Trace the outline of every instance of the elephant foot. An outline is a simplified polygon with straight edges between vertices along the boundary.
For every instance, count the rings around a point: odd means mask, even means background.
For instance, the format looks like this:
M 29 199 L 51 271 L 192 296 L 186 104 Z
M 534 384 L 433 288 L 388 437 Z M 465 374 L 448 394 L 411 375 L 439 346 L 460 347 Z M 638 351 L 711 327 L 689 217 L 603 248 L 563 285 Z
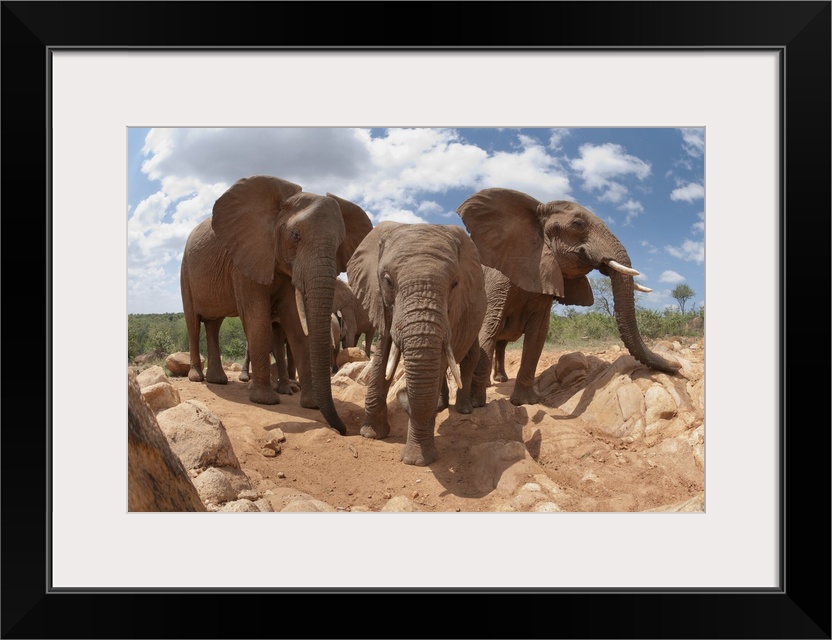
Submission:
M 471 392 L 470 396 L 470 400 L 472 408 L 477 408 L 485 406 L 487 401 L 486 393 L 485 388 L 474 387 Z
M 247 382 L 250 380 L 250 376 L 248 372 L 246 371 L 241 371 L 238 378 L 240 382 Z
M 440 395 L 438 400 L 436 409 L 437 413 L 441 412 L 449 407 L 449 399 Z
M 540 402 L 540 398 L 533 388 L 529 387 L 523 387 L 516 383 L 514 390 L 510 397 L 510 401 L 513 405 L 517 406 L 529 404 L 536 404 Z
M 264 388 L 260 386 L 256 386 L 251 388 L 250 387 L 249 395 L 250 401 L 254 403 L 269 405 L 279 404 L 280 402 L 279 396 L 274 391 L 271 387 Z
M 473 408 L 473 404 L 471 398 L 467 396 L 461 395 L 458 393 L 456 401 L 455 406 L 456 411 L 461 414 L 468 414 L 472 413 Z
M 408 443 L 402 448 L 401 459 L 405 464 L 417 466 L 426 466 L 435 461 L 438 457 L 438 453 L 434 444 L 432 442 L 429 444 L 419 445 L 412 443 Z
M 279 394 L 288 395 L 293 395 L 294 390 L 290 382 L 286 380 L 282 380 L 277 383 L 275 389 Z
M 310 409 L 320 409 L 311 391 L 306 391 L 302 389 L 301 391 L 300 404 L 302 407 Z
M 202 371 L 194 368 L 191 368 L 188 375 L 188 379 L 192 382 L 200 382 L 204 381 L 204 376 Z
M 375 424 L 374 425 L 365 423 L 360 430 L 360 434 L 364 437 L 371 439 L 382 439 L 388 436 L 390 431 L 390 426 L 386 419 L 383 423 Z
M 227 375 L 223 371 L 217 372 L 211 372 L 209 371 L 206 377 L 206 381 L 210 383 L 226 385 L 228 381 Z
M 504 382 L 508 381 L 508 378 L 506 374 L 502 373 L 498 373 L 493 376 L 493 380 L 496 382 Z

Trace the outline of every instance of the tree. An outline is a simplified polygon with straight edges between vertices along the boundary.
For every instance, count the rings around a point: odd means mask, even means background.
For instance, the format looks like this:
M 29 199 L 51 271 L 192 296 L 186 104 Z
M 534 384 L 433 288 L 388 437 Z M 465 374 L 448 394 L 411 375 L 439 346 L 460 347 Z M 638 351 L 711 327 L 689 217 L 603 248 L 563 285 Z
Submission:
M 685 314 L 685 303 L 696 294 L 687 284 L 683 283 L 676 286 L 671 292 L 671 296 L 676 300 L 679 305 L 681 313 Z
M 593 295 L 594 301 L 591 308 L 596 311 L 603 313 L 611 317 L 614 316 L 614 309 L 612 288 L 610 279 L 606 277 L 590 277 L 589 280 Z

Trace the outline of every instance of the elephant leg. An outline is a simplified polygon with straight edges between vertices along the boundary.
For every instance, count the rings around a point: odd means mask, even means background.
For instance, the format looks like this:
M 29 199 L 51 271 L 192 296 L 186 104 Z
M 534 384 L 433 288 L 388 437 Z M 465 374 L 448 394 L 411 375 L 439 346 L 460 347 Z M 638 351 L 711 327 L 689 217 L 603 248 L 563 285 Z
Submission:
M 371 357 L 372 353 L 371 349 L 373 340 L 375 336 L 375 332 L 368 332 L 364 334 L 364 349 L 365 355 L 369 358 Z
M 494 371 L 493 380 L 496 382 L 506 382 L 508 379 L 505 369 L 505 352 L 507 344 L 507 340 L 500 340 L 496 342 L 494 361 Z
M 250 401 L 257 404 L 273 405 L 281 403 L 278 395 L 271 387 L 270 357 L 272 340 L 270 318 L 268 309 L 263 310 L 264 303 L 258 304 L 253 300 L 250 307 L 240 309 L 240 316 L 247 339 L 251 369 L 251 379 L 248 384 L 249 396 Z
M 472 398 L 471 388 L 474 371 L 479 362 L 481 350 L 477 339 L 473 344 L 466 355 L 460 363 L 460 375 L 462 383 L 462 388 L 457 390 L 455 407 L 458 412 L 462 414 L 470 414 L 474 408 Z
M 273 382 L 273 388 L 280 394 L 289 395 L 293 395 L 293 390 L 289 378 L 286 358 L 285 341 L 285 333 L 279 323 L 272 323 L 272 352 L 278 373 L 278 379 Z
M 440 412 L 449 407 L 450 402 L 449 401 L 450 396 L 448 383 L 446 375 L 442 376 L 439 398 L 437 405 L 437 413 Z
M 192 314 L 186 313 L 185 315 L 189 341 L 190 367 L 188 377 L 191 382 L 200 382 L 204 381 L 199 343 L 201 324 L 200 319 Z
M 531 316 L 526 326 L 520 365 L 513 392 L 510 397 L 510 401 L 515 405 L 534 404 L 539 402 L 539 397 L 533 388 L 537 365 L 544 346 L 549 327 L 550 311 L 548 307 Z
M 470 389 L 470 397 L 473 408 L 482 407 L 486 405 L 486 387 L 490 386 L 491 364 L 496 341 L 495 336 L 489 333 L 481 333 L 478 340 L 479 350 L 479 356 L 473 371 Z
M 369 374 L 365 399 L 365 417 L 360 432 L 363 437 L 374 439 L 381 439 L 389 435 L 390 429 L 387 412 L 387 404 L 386 400 L 391 382 L 385 379 L 385 370 L 391 344 L 391 339 L 389 333 L 381 338 L 369 365 L 371 369 Z
M 206 334 L 208 353 L 208 363 L 207 372 L 205 378 L 207 382 L 218 384 L 227 384 L 228 378 L 222 367 L 221 355 L 219 343 L 219 331 L 224 318 L 219 319 L 205 320 Z
M 290 381 L 297 382 L 297 370 L 292 350 L 288 342 L 288 340 L 284 340 L 285 351 L 286 355 L 287 367 L 287 374 Z M 295 390 L 299 390 L 299 388 Z
M 246 350 L 244 359 L 238 379 L 243 382 L 248 382 L 250 379 L 249 369 L 250 365 L 250 355 L 248 343 L 246 345 Z
M 314 409 L 319 408 L 313 392 L 312 378 L 307 345 L 308 340 L 301 327 L 297 313 L 290 308 L 281 308 L 280 322 L 283 327 L 288 343 L 288 347 L 292 354 L 305 354 L 306 357 L 301 357 L 296 360 L 293 356 L 290 361 L 293 369 L 296 365 L 300 389 L 300 405 L 305 408 Z

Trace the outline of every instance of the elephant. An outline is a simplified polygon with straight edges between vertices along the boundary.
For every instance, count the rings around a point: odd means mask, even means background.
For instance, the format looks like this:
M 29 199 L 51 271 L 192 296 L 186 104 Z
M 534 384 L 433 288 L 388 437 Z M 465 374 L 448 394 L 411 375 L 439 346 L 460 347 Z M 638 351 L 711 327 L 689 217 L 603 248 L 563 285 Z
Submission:
M 330 317 L 336 281 L 355 249 L 373 227 L 368 215 L 359 206 L 327 192 L 325 196 L 302 191 L 301 186 L 274 176 L 259 175 L 240 179 L 216 200 L 211 216 L 199 224 L 188 237 L 181 264 L 181 289 L 189 340 L 191 366 L 188 379 L 223 384 L 228 381 L 220 363 L 218 334 L 223 318 L 239 315 L 249 345 L 252 370 L 248 399 L 259 404 L 278 404 L 280 396 L 271 388 L 269 355 L 272 345 L 272 317 L 276 314 L 297 359 L 301 407 L 319 409 L 330 427 L 342 435 L 347 431 L 333 403 L 330 381 Z M 199 357 L 200 322 L 205 324 L 208 350 L 208 370 L 204 375 Z
M 357 347 L 362 334 L 364 338 L 364 351 L 369 359 L 371 355 L 371 346 L 376 334 L 376 328 L 371 321 L 367 312 L 357 298 L 347 282 L 340 280 L 336 282 L 336 307 L 342 319 L 344 333 L 343 348 Z
M 386 401 L 391 379 L 400 357 L 403 361 L 407 388 L 397 395 L 408 414 L 407 438 L 400 457 L 406 465 L 426 466 L 439 457 L 434 440 L 435 418 L 447 387 L 446 372 L 449 368 L 460 390 L 468 388 L 479 356 L 478 332 L 485 315 L 486 305 L 484 284 L 479 253 L 464 229 L 459 225 L 410 224 L 382 221 L 364 238 L 346 266 L 350 285 L 379 332 L 379 341 L 370 363 L 365 401 L 365 415 L 360 432 L 363 437 L 381 439 L 390 433 Z M 456 410 L 463 414 L 472 412 L 469 394 L 457 392 Z
M 293 355 L 284 331 L 276 315 L 272 320 L 272 353 L 278 374 L 277 380 L 272 380 L 272 386 L 274 390 L 283 395 L 291 395 L 300 388 L 295 378 L 296 374 L 296 368 Z M 238 379 L 243 382 L 250 381 L 250 352 L 247 343 L 244 361 Z
M 332 348 L 331 362 L 332 372 L 334 373 L 338 371 L 337 360 L 338 355 L 340 352 L 342 343 L 345 336 L 344 324 L 338 312 L 331 313 L 330 329 L 331 333 L 331 350 Z
M 622 340 L 629 351 L 638 361 L 655 370 L 674 375 L 680 367 L 678 363 L 664 359 L 647 348 L 637 328 L 634 298 L 634 290 L 650 291 L 632 279 L 639 272 L 632 268 L 626 249 L 600 218 L 576 202 L 560 200 L 543 203 L 525 193 L 505 188 L 488 188 L 471 195 L 458 207 L 457 212 L 478 249 L 482 260 L 488 308 L 478 337 L 482 352 L 471 388 L 473 407 L 483 406 L 494 349 L 501 345 L 498 353 L 504 352 L 505 342 L 524 337 L 520 366 L 510 400 L 515 405 L 532 404 L 540 401 L 533 387 L 536 369 L 548 331 L 552 303 L 556 301 L 567 305 L 592 306 L 592 291 L 586 274 L 595 269 L 611 278 L 617 324 Z

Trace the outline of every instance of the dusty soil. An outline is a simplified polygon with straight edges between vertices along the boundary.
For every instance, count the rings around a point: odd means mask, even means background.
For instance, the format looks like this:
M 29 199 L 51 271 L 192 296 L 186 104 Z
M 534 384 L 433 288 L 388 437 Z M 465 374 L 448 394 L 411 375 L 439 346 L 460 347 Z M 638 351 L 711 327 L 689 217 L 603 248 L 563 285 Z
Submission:
M 229 384 L 192 383 L 185 378 L 170 378 L 182 401 L 193 399 L 203 402 L 222 420 L 242 469 L 257 492 L 268 496 L 276 512 L 296 498 L 314 498 L 339 511 L 383 511 L 396 504 L 396 510 L 484 512 L 544 510 L 591 511 L 702 510 L 704 490 L 702 411 L 665 438 L 614 437 L 585 415 L 544 404 L 515 407 L 508 402 L 522 351 L 510 347 L 505 354 L 509 381 L 488 387 L 488 405 L 467 416 L 456 413 L 452 406 L 437 415 L 435 435 L 439 459 L 428 467 L 408 466 L 400 461 L 400 451 L 405 441 L 407 417 L 394 401 L 389 403 L 391 435 L 383 440 L 368 440 L 359 434 L 363 413 L 362 386 L 347 378 L 332 384 L 337 409 L 348 429 L 344 437 L 328 428 L 319 411 L 299 407 L 299 395 L 281 395 L 281 404 L 268 406 L 250 403 L 246 386 L 234 371 L 228 371 Z M 615 348 L 583 351 L 599 366 L 630 356 Z M 539 378 L 543 378 L 566 352 L 547 348 L 536 367 Z M 701 365 L 705 349 L 685 350 L 685 358 Z M 520 452 L 520 459 L 500 457 L 505 448 Z M 693 431 L 699 431 L 698 454 L 685 443 L 695 441 Z M 529 491 L 546 493 L 547 501 L 533 495 Z M 655 377 L 642 368 L 640 375 Z

